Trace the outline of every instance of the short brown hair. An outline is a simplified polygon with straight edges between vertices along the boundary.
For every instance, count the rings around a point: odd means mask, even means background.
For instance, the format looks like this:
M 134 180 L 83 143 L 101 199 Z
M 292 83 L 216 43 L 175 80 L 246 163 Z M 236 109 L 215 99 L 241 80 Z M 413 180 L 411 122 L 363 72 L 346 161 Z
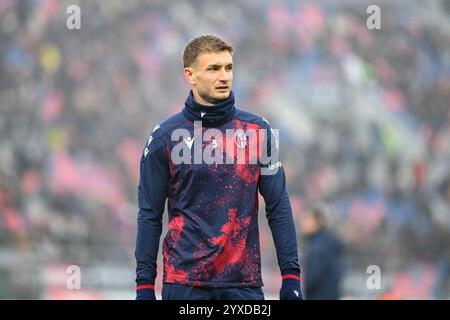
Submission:
M 183 63 L 184 67 L 190 67 L 195 61 L 198 56 L 203 53 L 211 53 L 215 52 L 228 51 L 231 55 L 233 52 L 233 48 L 227 43 L 223 40 L 215 36 L 211 35 L 203 35 L 205 36 L 200 36 L 193 39 L 187 44 L 183 51 Z
M 328 206 L 324 203 L 320 202 L 309 202 L 307 206 L 309 213 L 315 220 L 319 225 L 321 228 L 326 227 L 327 223 L 327 217 L 329 214 L 329 210 Z

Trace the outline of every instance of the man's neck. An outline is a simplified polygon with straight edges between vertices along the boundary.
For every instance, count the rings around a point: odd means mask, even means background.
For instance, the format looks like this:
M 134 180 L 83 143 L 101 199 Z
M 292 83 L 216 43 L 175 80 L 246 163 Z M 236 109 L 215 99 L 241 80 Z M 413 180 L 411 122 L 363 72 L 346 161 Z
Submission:
M 194 100 L 198 103 L 202 105 L 209 106 L 213 106 L 214 104 L 207 101 L 202 98 L 198 95 L 196 91 L 193 90 L 193 94 Z

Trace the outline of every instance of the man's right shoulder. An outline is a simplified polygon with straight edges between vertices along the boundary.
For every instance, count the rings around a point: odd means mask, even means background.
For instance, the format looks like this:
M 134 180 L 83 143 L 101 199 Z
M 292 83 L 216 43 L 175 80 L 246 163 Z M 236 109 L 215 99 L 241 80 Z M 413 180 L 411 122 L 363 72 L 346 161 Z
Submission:
M 167 118 L 155 126 L 152 131 L 151 135 L 154 139 L 163 137 L 164 136 L 169 133 L 174 129 L 180 126 L 185 122 L 187 121 L 182 112 L 179 112 Z
M 155 126 L 152 131 L 149 135 L 148 141 L 157 141 L 161 142 L 165 137 L 170 136 L 171 132 L 175 129 L 179 127 L 188 120 L 184 116 L 182 112 L 179 112 L 167 118 Z
M 143 155 L 143 159 L 147 158 L 147 154 L 151 153 L 163 146 L 165 138 L 170 136 L 171 132 L 175 129 L 183 124 L 187 120 L 182 113 L 183 112 L 179 112 L 167 118 L 155 126 L 150 133 L 146 142 L 144 149 Z

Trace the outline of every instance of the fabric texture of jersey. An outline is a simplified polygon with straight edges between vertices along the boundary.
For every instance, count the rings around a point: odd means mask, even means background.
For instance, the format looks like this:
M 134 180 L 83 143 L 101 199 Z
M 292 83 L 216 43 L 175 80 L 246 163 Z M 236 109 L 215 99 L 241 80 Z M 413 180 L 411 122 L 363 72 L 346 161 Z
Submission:
M 135 256 L 137 264 L 137 285 L 154 284 L 156 276 L 156 265 L 159 243 L 162 230 L 162 220 L 166 199 L 169 223 L 163 244 L 163 282 L 184 285 L 218 287 L 262 287 L 260 247 L 258 224 L 258 192 L 263 196 L 266 206 L 266 214 L 276 247 L 278 263 L 282 274 L 300 274 L 294 221 L 286 186 L 285 176 L 282 166 L 275 166 L 273 174 L 261 174 L 263 168 L 272 168 L 275 163 L 261 163 L 260 159 L 266 154 L 270 155 L 273 136 L 270 126 L 263 118 L 235 107 L 233 91 L 228 99 L 213 106 L 202 106 L 195 101 L 191 90 L 183 110 L 156 126 L 144 148 L 140 164 L 140 177 L 138 191 L 139 214 Z M 195 163 L 195 152 L 223 160 L 210 163 Z M 174 160 L 174 155 L 190 160 L 180 164 Z M 238 161 L 238 155 L 246 154 L 246 162 Z

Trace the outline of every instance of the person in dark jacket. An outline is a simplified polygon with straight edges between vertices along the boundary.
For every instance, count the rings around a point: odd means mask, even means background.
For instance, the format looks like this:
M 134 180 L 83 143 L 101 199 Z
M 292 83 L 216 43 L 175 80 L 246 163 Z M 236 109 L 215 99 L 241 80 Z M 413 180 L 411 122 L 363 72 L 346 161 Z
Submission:
M 305 299 L 310 300 L 336 300 L 340 298 L 340 286 L 343 270 L 343 247 L 341 241 L 332 232 L 327 229 L 325 217 L 326 206 L 314 204 L 309 206 L 305 212 L 301 215 L 301 231 L 304 238 L 304 250 L 302 280 L 302 286 Z

